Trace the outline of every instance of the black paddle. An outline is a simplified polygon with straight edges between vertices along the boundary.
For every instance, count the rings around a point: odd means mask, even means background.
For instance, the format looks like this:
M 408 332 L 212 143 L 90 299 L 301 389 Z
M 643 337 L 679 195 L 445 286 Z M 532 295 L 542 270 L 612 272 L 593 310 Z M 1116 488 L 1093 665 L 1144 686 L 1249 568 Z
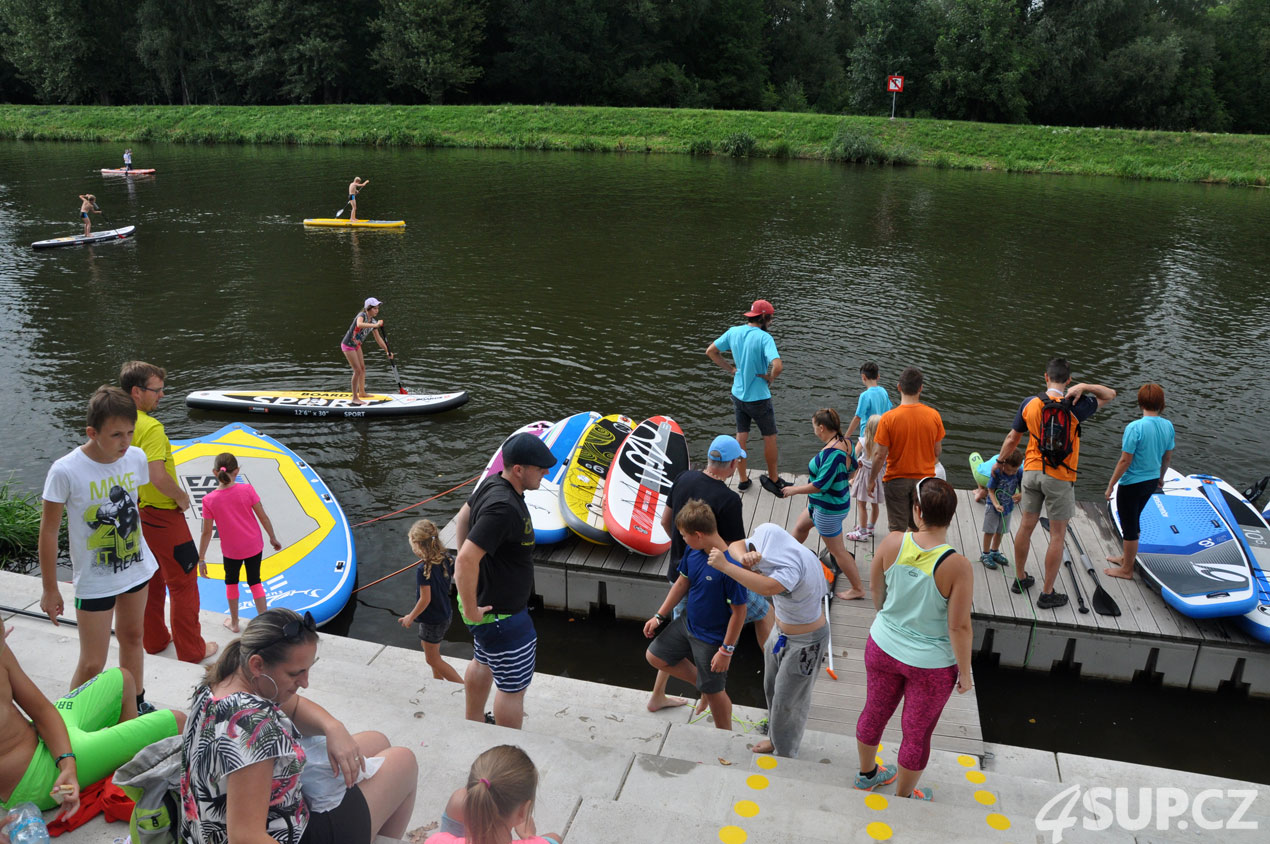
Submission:
M 1103 588 L 1095 570 L 1083 547 L 1074 531 L 1068 530 L 1067 535 L 1071 537 L 1075 543 L 1083 564 L 1088 572 L 1095 582 L 1095 590 L 1092 596 L 1092 604 L 1094 610 L 1097 614 L 1117 617 L 1121 615 L 1121 611 L 1115 599 Z M 1044 529 L 1048 532 L 1050 528 L 1049 520 L 1042 516 L 1039 521 Z
M 396 379 L 400 394 L 407 395 L 408 391 L 403 385 L 398 370 L 395 358 L 391 351 L 384 326 L 380 326 L 379 330 L 389 356 L 389 360 L 392 371 Z
M 1066 548 L 1064 548 L 1064 563 L 1075 586 L 1078 605 L 1078 609 L 1081 614 L 1086 614 L 1090 611 L 1086 604 L 1079 581 L 1078 576 L 1074 571 L 1070 557 L 1066 552 Z
M 1255 504 L 1257 500 L 1265 491 L 1268 484 L 1270 484 L 1270 475 L 1267 475 L 1244 491 L 1244 497 L 1250 502 Z

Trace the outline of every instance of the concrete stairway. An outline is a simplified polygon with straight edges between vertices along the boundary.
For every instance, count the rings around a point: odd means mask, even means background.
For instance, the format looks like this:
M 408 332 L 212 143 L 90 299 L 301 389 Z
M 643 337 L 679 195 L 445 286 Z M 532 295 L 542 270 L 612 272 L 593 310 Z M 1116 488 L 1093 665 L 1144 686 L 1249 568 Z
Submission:
M 693 721 L 690 707 L 647 713 L 644 692 L 543 675 L 536 676 L 528 695 L 524 731 L 464 721 L 461 686 L 432 679 L 421 652 L 324 635 L 306 693 L 354 729 L 376 729 L 415 752 L 420 766 L 418 795 L 410 828 L 416 839 L 434 829 L 447 795 L 463 782 L 472 759 L 482 750 L 501 743 L 520 744 L 534 759 L 542 775 L 536 814 L 539 830 L 563 832 L 569 844 L 644 842 L 841 842 L 845 841 L 982 842 L 1054 841 L 1053 832 L 1035 822 L 1040 811 L 1071 787 L 1127 788 L 1129 813 L 1139 814 L 1139 788 L 1175 788 L 1171 798 L 1188 800 L 1186 813 L 1157 829 L 1158 812 L 1136 833 L 1113 821 L 1108 829 L 1093 829 L 1097 816 L 1076 798 L 1062 841 L 1107 842 L 1262 841 L 1270 822 L 1270 790 L 1263 786 L 1117 762 L 987 744 L 983 758 L 935 751 L 920 784 L 936 795 L 932 803 L 895 798 L 893 785 L 868 795 L 850 787 L 858 765 L 854 738 L 834 732 L 809 731 L 799 760 L 752 754 L 761 712 L 737 706 L 733 733 L 713 729 L 708 718 Z M 4 622 L 15 628 L 8 642 L 25 669 L 50 698 L 63 694 L 78 654 L 76 630 L 18 616 Z M 147 659 L 147 696 L 159 705 L 183 707 L 202 670 L 161 655 Z M 39 584 L 31 578 L 0 574 L 0 604 L 36 608 Z M 107 844 L 128 833 L 125 827 L 96 820 L 61 840 Z M 1195 819 L 1217 823 L 1231 818 L 1244 799 L 1230 790 L 1249 790 L 1255 799 L 1241 821 L 1258 829 L 1217 831 L 1201 828 Z M 223 644 L 233 638 L 215 615 L 204 614 L 204 633 Z M 887 740 L 879 756 L 893 765 L 898 746 Z M 1206 789 L 1211 789 L 1197 817 L 1188 803 Z M 1045 811 L 1042 820 L 1058 818 L 1066 796 Z M 1113 791 L 1102 801 L 1114 811 Z

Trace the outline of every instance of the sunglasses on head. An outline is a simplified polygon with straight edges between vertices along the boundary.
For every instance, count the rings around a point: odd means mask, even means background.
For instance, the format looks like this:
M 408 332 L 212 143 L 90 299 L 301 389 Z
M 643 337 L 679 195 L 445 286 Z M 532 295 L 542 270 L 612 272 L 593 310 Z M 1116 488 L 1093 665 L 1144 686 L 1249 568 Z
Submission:
M 936 478 L 932 476 L 927 476 L 919 480 L 915 486 L 914 503 L 920 508 L 922 505 L 921 493 L 922 495 L 922 486 L 926 481 L 935 480 Z
M 289 621 L 283 626 L 281 635 L 270 642 L 259 650 L 265 650 L 281 642 L 300 638 L 302 630 L 306 629 L 312 632 L 317 633 L 317 626 L 314 618 L 310 612 L 306 611 L 301 618 Z

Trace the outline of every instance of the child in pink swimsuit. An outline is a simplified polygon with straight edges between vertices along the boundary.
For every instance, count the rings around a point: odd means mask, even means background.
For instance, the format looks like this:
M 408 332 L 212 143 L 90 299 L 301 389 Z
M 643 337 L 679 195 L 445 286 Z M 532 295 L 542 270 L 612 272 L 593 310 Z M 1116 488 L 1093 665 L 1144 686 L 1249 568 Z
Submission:
M 217 489 L 207 494 L 202 501 L 203 528 L 199 548 L 199 576 L 208 577 L 205 557 L 213 532 L 214 524 L 218 525 L 223 561 L 229 617 L 224 623 L 232 632 L 239 633 L 239 574 L 244 567 L 257 616 L 266 610 L 266 595 L 261 579 L 263 543 L 259 527 L 264 529 L 275 552 L 282 548 L 258 495 L 250 483 L 235 483 L 239 468 L 234 454 L 226 452 L 216 456 L 214 463 L 214 473 L 219 485 Z
M 560 844 L 561 836 L 556 833 L 537 834 L 532 813 L 538 778 L 535 766 L 522 749 L 510 745 L 501 745 L 489 749 L 478 756 L 471 767 L 466 785 L 453 793 L 442 815 L 440 830 L 427 838 L 424 844 Z

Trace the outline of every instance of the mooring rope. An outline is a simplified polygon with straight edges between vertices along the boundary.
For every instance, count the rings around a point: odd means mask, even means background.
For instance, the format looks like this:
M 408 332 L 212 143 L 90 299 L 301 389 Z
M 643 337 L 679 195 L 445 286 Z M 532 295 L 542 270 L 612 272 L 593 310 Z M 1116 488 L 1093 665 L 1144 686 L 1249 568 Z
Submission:
M 357 527 L 367 525 L 405 512 L 435 500 L 445 495 L 475 482 L 481 478 L 480 473 L 478 475 L 451 488 L 421 501 L 391 512 L 353 525 L 350 527 Z

